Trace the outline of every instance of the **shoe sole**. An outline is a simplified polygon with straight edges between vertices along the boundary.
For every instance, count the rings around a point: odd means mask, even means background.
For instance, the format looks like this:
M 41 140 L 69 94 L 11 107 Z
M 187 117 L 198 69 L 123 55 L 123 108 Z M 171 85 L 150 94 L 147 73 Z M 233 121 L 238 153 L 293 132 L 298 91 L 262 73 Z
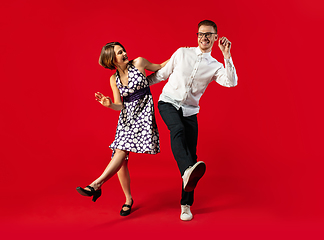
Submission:
M 77 187 L 76 189 L 78 193 L 79 193 L 83 196 L 87 196 L 90 197 L 90 195 L 89 195 L 85 192 L 86 191 L 81 188 L 81 187 Z
M 195 188 L 198 182 L 204 174 L 206 169 L 206 167 L 205 163 L 201 162 L 200 162 L 191 173 L 187 184 L 184 189 L 184 191 L 189 192 L 193 191 Z
M 192 220 L 192 216 L 191 218 L 181 218 L 181 217 L 179 218 L 183 221 L 191 221 Z
M 120 216 L 126 216 L 130 215 L 131 211 L 130 209 L 130 211 L 128 210 L 126 211 L 120 212 Z

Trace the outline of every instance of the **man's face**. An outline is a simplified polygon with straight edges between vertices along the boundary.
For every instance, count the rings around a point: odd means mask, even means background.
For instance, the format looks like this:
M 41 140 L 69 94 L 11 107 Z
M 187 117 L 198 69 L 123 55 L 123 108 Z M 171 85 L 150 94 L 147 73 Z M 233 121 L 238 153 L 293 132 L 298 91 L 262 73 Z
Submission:
M 211 26 L 205 26 L 203 25 L 199 27 L 198 32 L 198 45 L 201 51 L 204 52 L 210 52 L 212 49 L 214 42 L 217 40 L 218 36 L 215 31 L 215 29 Z M 206 37 L 206 35 L 211 35 L 208 37 Z M 207 34 L 210 33 L 212 34 Z

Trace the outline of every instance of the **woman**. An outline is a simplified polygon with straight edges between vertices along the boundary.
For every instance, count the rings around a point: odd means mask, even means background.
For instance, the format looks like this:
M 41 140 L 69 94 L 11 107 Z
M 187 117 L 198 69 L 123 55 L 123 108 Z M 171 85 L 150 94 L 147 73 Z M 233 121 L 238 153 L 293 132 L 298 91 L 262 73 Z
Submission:
M 99 178 L 98 178 L 85 188 L 77 187 L 77 191 L 84 196 L 92 196 L 94 203 L 101 195 L 101 188 L 104 183 L 117 173 L 118 177 L 126 198 L 126 201 L 120 212 L 120 216 L 126 216 L 130 214 L 133 203 L 130 188 L 130 177 L 128 167 L 128 156 L 130 152 L 155 154 L 159 152 L 159 136 L 155 119 L 153 101 L 152 96 L 150 92 L 149 83 L 146 77 L 145 70 L 156 71 L 163 67 L 167 62 L 160 64 L 154 64 L 143 58 L 139 57 L 131 61 L 128 60 L 127 54 L 125 48 L 118 42 L 112 42 L 105 45 L 102 49 L 99 60 L 99 64 L 104 67 L 112 70 L 117 69 L 110 79 L 110 83 L 114 98 L 114 102 L 108 97 L 99 92 L 95 93 L 96 100 L 104 106 L 121 112 L 119 118 L 114 142 L 109 146 L 113 151 L 111 160 L 106 168 Z

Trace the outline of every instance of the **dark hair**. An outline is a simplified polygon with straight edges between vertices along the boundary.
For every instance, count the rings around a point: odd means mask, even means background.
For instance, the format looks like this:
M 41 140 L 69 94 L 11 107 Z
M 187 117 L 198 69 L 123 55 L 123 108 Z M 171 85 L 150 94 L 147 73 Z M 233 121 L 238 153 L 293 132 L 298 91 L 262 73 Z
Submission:
M 205 26 L 212 26 L 215 30 L 216 34 L 217 32 L 217 26 L 213 21 L 209 20 L 205 20 L 201 21 L 198 25 L 198 30 L 200 27 L 200 26 L 204 25 Z
M 108 43 L 102 48 L 101 53 L 99 59 L 99 64 L 105 68 L 111 69 L 112 70 L 116 69 L 116 67 L 114 63 L 115 57 L 114 46 L 117 45 L 121 46 L 124 51 L 126 52 L 125 47 L 124 49 L 123 45 L 118 42 L 112 42 Z

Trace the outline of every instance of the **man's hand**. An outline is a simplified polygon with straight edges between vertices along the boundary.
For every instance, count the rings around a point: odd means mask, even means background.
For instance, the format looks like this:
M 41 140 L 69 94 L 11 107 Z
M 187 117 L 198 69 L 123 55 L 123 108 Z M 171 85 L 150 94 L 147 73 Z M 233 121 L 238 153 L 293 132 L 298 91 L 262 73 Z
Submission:
M 226 37 L 223 37 L 219 39 L 219 41 L 218 45 L 223 54 L 225 59 L 229 59 L 231 57 L 230 53 L 231 43 Z

